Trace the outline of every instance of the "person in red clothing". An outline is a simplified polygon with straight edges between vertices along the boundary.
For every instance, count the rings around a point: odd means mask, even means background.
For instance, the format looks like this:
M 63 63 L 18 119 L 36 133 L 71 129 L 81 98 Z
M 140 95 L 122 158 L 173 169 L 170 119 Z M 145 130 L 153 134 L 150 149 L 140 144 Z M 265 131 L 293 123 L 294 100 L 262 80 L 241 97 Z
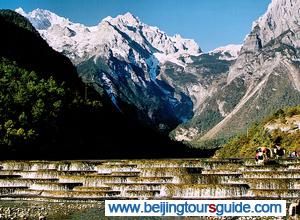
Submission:
M 297 159 L 298 158 L 300 158 L 300 143 L 299 145 L 295 150 Z
M 263 164 L 265 160 L 264 154 L 261 152 L 257 152 L 255 158 L 256 163 L 259 164 Z
M 261 164 L 265 162 L 265 161 L 270 159 L 271 157 L 272 159 L 273 154 L 271 149 L 264 146 L 262 147 L 258 147 L 256 150 L 255 160 L 257 164 Z
M 296 147 L 295 150 L 289 153 L 289 158 L 294 159 L 300 158 L 300 148 L 298 147 Z

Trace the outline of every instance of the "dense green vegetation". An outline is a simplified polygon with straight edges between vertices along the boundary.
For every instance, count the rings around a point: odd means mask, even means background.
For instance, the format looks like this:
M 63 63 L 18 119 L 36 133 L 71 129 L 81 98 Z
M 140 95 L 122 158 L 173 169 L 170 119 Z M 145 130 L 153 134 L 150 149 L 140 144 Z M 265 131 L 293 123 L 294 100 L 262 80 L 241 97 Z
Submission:
M 247 132 L 239 135 L 233 138 L 220 149 L 216 154 L 217 157 L 225 158 L 234 157 L 252 157 L 255 155 L 255 151 L 257 147 L 261 147 L 263 146 L 272 148 L 276 143 L 283 147 L 288 151 L 286 152 L 293 151 L 299 147 L 300 147 L 300 129 L 293 130 L 293 132 L 285 132 L 278 129 L 270 131 L 265 127 L 267 124 L 278 123 L 285 125 L 288 119 L 294 116 L 300 116 L 300 105 L 295 107 L 288 107 L 277 111 L 272 115 L 265 119 L 263 122 L 254 124 Z
M 14 12 L 10 10 L 2 9 L 4 10 L 0 10 L 1 19 L 5 20 L 7 22 L 14 24 L 23 29 L 25 29 L 31 32 L 37 34 L 35 35 L 39 35 L 38 33 L 29 21 L 19 14 Z
M 201 119 L 200 117 L 196 117 L 194 118 L 189 122 L 191 126 L 196 127 L 197 127 L 202 135 L 204 133 L 211 128 L 223 119 L 223 118 L 219 111 L 215 111 L 215 110 L 211 108 L 208 108 L 204 110 L 206 111 L 201 112 Z M 200 147 L 200 146 L 196 144 L 204 144 L 202 143 L 197 143 L 197 139 L 191 143 L 196 147 Z M 212 105 L 208 107 L 214 107 L 213 105 Z M 214 108 L 218 109 L 217 108 L 217 107 Z
M 45 79 L 40 78 L 34 71 L 30 71 L 17 67 L 16 63 L 13 63 L 3 58 L 0 62 L 0 113 L 1 117 L 0 124 L 0 144 L 8 147 L 26 143 L 30 143 L 40 135 L 40 126 L 52 127 L 55 129 L 56 120 L 65 104 L 65 86 L 62 84 L 59 85 L 52 77 Z
M 83 99 L 84 85 L 77 75 L 76 70 L 68 59 L 52 49 L 48 45 L 40 36 L 27 19 L 11 10 L 0 10 L 0 25 L 2 32 L 0 39 L 0 139 L 1 157 L 5 157 L 13 153 L 17 155 L 33 155 L 39 151 L 45 151 L 46 146 L 61 143 L 64 139 L 58 134 L 63 133 L 65 135 L 67 126 L 74 119 L 68 118 L 71 111 L 77 114 L 83 109 L 89 109 L 96 112 L 102 107 L 99 98 L 91 97 L 92 101 Z
M 134 117 L 125 115 L 112 106 L 110 100 L 103 94 L 98 94 L 103 90 L 100 85 L 87 85 L 82 82 L 70 60 L 52 49 L 40 36 L 27 19 L 10 10 L 0 10 L 0 25 L 1 29 L 0 42 L 0 150 L 0 159 L 89 159 L 112 158 L 139 158 L 170 157 L 188 157 L 201 155 L 200 151 L 188 148 L 182 144 L 171 141 L 169 138 L 142 124 Z
M 84 121 L 87 117 L 79 115 L 85 111 L 95 113 L 100 113 L 102 106 L 101 102 L 94 99 L 84 99 L 81 95 L 76 93 L 64 82 L 58 83 L 54 76 L 45 77 L 33 71 L 29 71 L 18 66 L 16 62 L 10 61 L 2 57 L 0 60 L 0 147 L 3 152 L 16 152 L 25 150 L 29 152 L 36 151 L 41 147 L 50 143 L 57 144 L 63 141 L 59 133 L 65 134 L 65 137 L 71 136 L 74 132 L 74 121 L 78 126 L 82 126 L 82 121 L 76 119 L 82 117 Z M 70 117 L 73 113 L 77 118 Z M 71 128 L 66 129 L 70 124 Z
M 42 78 L 41 75 L 33 71 L 29 71 L 19 67 L 16 62 L 12 62 L 4 58 L 0 59 L 0 146 L 8 150 L 12 149 L 16 150 L 17 147 L 27 145 L 34 145 L 36 141 L 40 142 L 41 139 L 49 141 L 50 140 L 54 141 L 58 131 L 64 114 L 69 111 L 77 111 L 81 108 L 89 108 L 94 111 L 98 111 L 101 107 L 101 102 L 94 100 L 85 100 L 79 95 L 73 94 L 71 88 L 67 87 L 64 82 L 59 83 L 51 76 L 48 78 Z
M 274 120 L 279 119 L 284 121 L 286 118 L 287 117 L 291 117 L 295 115 L 300 115 L 300 106 L 296 106 L 294 107 L 289 107 L 282 109 L 277 110 L 274 114 L 270 116 L 265 119 L 264 123 L 270 122 L 274 122 Z

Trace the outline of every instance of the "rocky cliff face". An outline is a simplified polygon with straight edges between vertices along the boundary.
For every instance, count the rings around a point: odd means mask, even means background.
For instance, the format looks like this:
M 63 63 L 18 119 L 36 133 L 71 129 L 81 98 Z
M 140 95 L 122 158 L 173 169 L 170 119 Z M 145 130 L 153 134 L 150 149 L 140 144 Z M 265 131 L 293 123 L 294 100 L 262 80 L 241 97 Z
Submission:
M 267 48 L 273 44 L 278 44 L 279 43 L 283 45 L 289 46 L 296 49 L 300 47 L 300 28 L 299 30 L 300 21 L 299 17 L 300 13 L 300 5 L 299 1 L 289 0 L 273 0 L 269 6 L 267 12 L 261 17 L 257 21 L 253 22 L 252 32 L 248 35 L 246 37 L 244 44 L 242 48 L 241 55 L 238 60 L 241 64 L 235 66 L 240 66 L 244 64 L 244 61 L 247 61 L 247 54 L 252 54 L 258 52 L 264 48 Z M 228 81 L 230 81 L 243 72 L 234 70 L 230 72 L 228 77 Z
M 136 17 L 129 13 L 112 18 L 108 17 L 102 20 L 97 26 L 91 27 L 73 23 L 48 11 L 42 10 L 36 10 L 27 14 L 19 8 L 18 11 L 29 19 L 52 47 L 69 57 L 77 67 L 81 76 L 86 83 L 91 84 L 99 91 L 108 95 L 117 108 L 121 111 L 133 113 L 143 120 L 162 130 L 168 130 L 180 124 L 171 134 L 175 139 L 189 141 L 195 145 L 206 140 L 227 138 L 245 129 L 252 123 L 261 119 L 275 110 L 287 105 L 294 105 L 300 103 L 299 44 L 299 20 L 300 2 L 291 0 L 273 0 L 266 13 L 253 24 L 252 31 L 246 37 L 243 45 L 231 45 L 219 48 L 205 54 L 193 40 L 184 39 L 178 35 L 172 37 L 167 35 L 157 28 L 144 24 Z
M 296 48 L 300 46 L 299 41 L 299 24 L 300 20 L 299 16 L 300 14 L 299 7 L 300 3 L 296 0 L 273 0 L 269 6 L 267 12 L 255 22 L 253 24 L 253 30 L 256 30 L 259 37 L 261 39 L 262 45 L 266 45 L 268 43 L 272 40 L 277 38 L 281 35 L 287 31 L 295 33 L 294 38 L 289 40 L 287 36 L 284 40 L 284 42 Z
M 198 134 L 194 139 L 194 143 L 198 143 L 202 141 L 217 138 L 228 137 L 246 128 L 252 123 L 270 114 L 277 109 L 289 105 L 295 105 L 300 103 L 300 64 L 299 60 L 300 56 L 299 43 L 300 37 L 299 33 L 300 29 L 299 17 L 300 1 L 284 0 L 273 0 L 265 14 L 254 23 L 252 31 L 246 38 L 239 55 L 236 61 L 230 68 L 226 82 L 226 84 L 218 88 L 218 92 L 206 103 L 203 111 L 189 122 L 187 127 L 193 127 L 198 129 Z M 213 118 L 212 115 L 217 119 L 204 128 L 201 126 L 205 120 Z M 206 115 L 210 112 L 209 116 Z
M 136 17 L 129 13 L 112 18 L 108 17 L 102 20 L 97 26 L 89 27 L 74 23 L 49 11 L 38 9 L 27 14 L 21 9 L 17 9 L 18 12 L 28 18 L 41 34 L 53 48 L 69 57 L 77 67 L 81 76 L 86 83 L 93 84 L 98 91 L 106 93 L 118 109 L 122 111 L 137 114 L 140 119 L 148 122 L 163 130 L 168 130 L 173 127 L 192 118 L 200 105 L 215 91 L 214 86 L 215 79 L 224 78 L 224 72 L 228 71 L 229 66 L 236 55 L 232 54 L 229 47 L 225 52 L 221 47 L 218 51 L 208 54 L 203 54 L 194 40 L 184 39 L 179 35 L 170 36 L 155 27 L 144 24 Z

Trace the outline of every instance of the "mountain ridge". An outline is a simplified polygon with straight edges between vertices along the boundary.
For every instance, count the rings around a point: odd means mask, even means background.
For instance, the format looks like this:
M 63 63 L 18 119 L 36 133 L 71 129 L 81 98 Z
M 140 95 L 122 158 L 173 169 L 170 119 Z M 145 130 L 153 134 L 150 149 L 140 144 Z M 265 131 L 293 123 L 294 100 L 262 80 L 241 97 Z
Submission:
M 299 21 L 294 16 L 298 14 L 299 2 L 290 0 L 273 0 L 269 6 L 267 12 L 253 24 L 252 30 L 246 37 L 243 45 L 231 45 L 215 49 L 207 53 L 203 53 L 197 44 L 190 40 L 185 40 L 178 36 L 170 37 L 155 27 L 148 26 L 129 13 L 112 18 L 108 17 L 102 20 L 99 25 L 86 30 L 81 26 L 83 34 L 85 30 L 87 35 L 100 29 L 102 33 L 108 33 L 93 42 L 88 36 L 84 40 L 87 47 L 79 49 L 71 43 L 78 33 L 70 28 L 74 24 L 66 22 L 65 26 L 51 26 L 46 30 L 39 31 L 50 44 L 62 44 L 59 50 L 73 60 L 84 81 L 105 92 L 120 110 L 126 112 L 126 105 L 133 106 L 133 115 L 161 130 L 168 132 L 175 128 L 170 137 L 180 141 L 186 141 L 193 146 L 198 146 L 203 142 L 213 139 L 227 139 L 236 133 L 246 129 L 253 122 L 261 119 L 274 110 L 289 105 L 295 105 L 300 102 L 299 93 L 299 50 Z M 94 48 L 87 48 L 96 43 L 99 47 Z
M 179 35 L 175 35 L 171 37 L 167 36 L 165 32 L 160 31 L 157 27 L 147 25 L 143 23 L 135 16 L 128 12 L 123 15 L 118 15 L 117 17 L 113 18 L 109 16 L 101 20 L 99 24 L 95 26 L 85 26 L 81 24 L 72 22 L 68 19 L 57 15 L 47 10 L 39 9 L 34 10 L 27 14 L 23 9 L 19 8 L 16 11 L 29 19 L 35 27 L 39 30 L 44 30 L 56 25 L 66 26 L 73 27 L 76 34 L 81 34 L 79 29 L 83 27 L 85 31 L 90 32 L 94 32 L 100 29 L 105 33 L 105 30 L 100 26 L 104 25 L 106 28 L 110 28 L 105 24 L 111 24 L 119 28 L 130 36 L 130 30 L 124 30 L 125 26 L 129 27 L 133 29 L 141 26 L 145 29 L 143 34 L 147 41 L 152 43 L 152 45 L 148 45 L 146 44 L 145 48 L 148 46 L 151 52 L 163 52 L 167 54 L 175 53 L 175 51 L 185 52 L 185 50 L 191 54 L 198 55 L 201 50 L 194 40 L 188 39 L 184 39 Z M 58 51 L 62 51 L 61 45 L 56 45 L 50 41 L 52 47 Z M 135 39 L 139 44 L 144 40 L 140 37 L 139 39 Z M 152 32 L 156 32 L 158 36 L 151 36 Z M 164 39 L 165 41 L 164 47 L 160 47 L 163 42 Z M 47 33 L 41 32 L 42 36 Z M 101 38 L 97 41 L 101 43 Z M 170 47 L 165 48 L 166 44 Z M 88 42 L 91 44 L 96 42 Z M 46 24 L 43 26 L 39 24 Z M 108 40 L 106 38 L 102 40 Z M 48 38 L 44 36 L 44 38 Z
M 226 158 L 230 157 L 235 158 L 237 157 L 240 158 L 255 157 L 255 152 L 258 147 L 267 147 L 271 149 L 276 145 L 280 146 L 286 150 L 287 157 L 291 152 L 299 151 L 300 149 L 299 135 L 300 136 L 300 105 L 293 107 L 289 107 L 277 110 L 273 114 L 268 116 L 258 123 L 252 125 L 247 131 L 247 133 L 242 133 L 233 138 L 221 149 L 217 151 L 214 157 L 219 158 Z
M 105 97 L 100 95 L 89 85 L 85 85 L 79 78 L 75 68 L 69 59 L 51 48 L 41 37 L 27 19 L 11 10 L 0 10 L 0 25 L 3 32 L 0 37 L 1 41 L 0 60 L 0 137 L 1 159 L 41 160 L 46 159 L 56 160 L 67 159 L 87 159 L 140 158 L 192 157 L 196 155 L 207 156 L 212 153 L 198 151 L 171 140 L 157 131 L 128 116 L 117 111 Z
M 246 38 L 241 50 L 240 54 L 234 64 L 230 67 L 225 88 L 229 86 L 237 80 L 242 81 L 245 86 L 242 96 L 234 105 L 229 114 L 218 123 L 211 127 L 209 131 L 201 137 L 197 137 L 199 142 L 222 135 L 228 135 L 231 131 L 238 132 L 236 127 L 245 128 L 251 123 L 261 119 L 277 109 L 286 106 L 299 104 L 300 100 L 299 87 L 299 80 L 300 74 L 299 69 L 299 65 L 296 61 L 299 57 L 299 47 L 297 46 L 299 41 L 299 25 L 295 24 L 290 26 L 285 24 L 296 21 L 293 18 L 300 6 L 299 2 L 295 1 L 277 0 L 271 2 L 266 13 L 253 24 L 253 28 L 250 34 Z M 243 113 L 249 117 L 247 120 L 242 118 Z M 282 13 L 291 17 L 291 19 L 284 17 Z M 277 32 L 271 28 L 276 27 Z M 248 123 L 240 123 L 243 121 Z
M 54 14 L 52 19 L 46 17 L 52 13 L 40 9 L 26 14 L 23 10 L 17 9 L 22 13 L 38 27 L 40 23 L 44 24 L 51 20 L 55 21 L 53 25 L 42 27 L 39 32 L 53 48 L 68 56 L 78 68 L 82 78 L 87 82 L 103 89 L 120 110 L 123 103 L 135 106 L 138 117 L 151 123 L 154 122 L 156 127 L 170 130 L 177 125 L 190 119 L 199 102 L 200 97 L 193 92 L 199 90 L 206 90 L 205 86 L 195 81 L 192 85 L 186 83 L 182 86 L 172 82 L 181 78 L 175 76 L 171 76 L 162 71 L 178 71 L 187 78 L 197 78 L 198 73 L 190 64 L 200 61 L 199 66 L 204 72 L 215 67 L 210 60 L 216 61 L 222 55 L 216 54 L 203 56 L 199 47 L 193 40 L 183 38 L 179 35 L 170 37 L 156 27 L 150 26 L 143 23 L 136 17 L 129 13 L 115 17 L 117 18 L 108 17 L 102 20 L 97 26 L 89 27 L 73 23 L 67 19 L 57 18 Z M 217 74 L 227 68 L 230 62 L 224 61 L 217 70 Z M 46 18 L 47 22 L 37 21 L 36 17 Z M 151 99 L 155 103 L 149 103 L 146 99 Z M 57 26 L 57 19 L 63 24 Z M 92 65 L 86 65 L 87 61 Z M 137 88 L 142 89 L 139 93 Z M 42 15 L 37 17 L 40 12 Z

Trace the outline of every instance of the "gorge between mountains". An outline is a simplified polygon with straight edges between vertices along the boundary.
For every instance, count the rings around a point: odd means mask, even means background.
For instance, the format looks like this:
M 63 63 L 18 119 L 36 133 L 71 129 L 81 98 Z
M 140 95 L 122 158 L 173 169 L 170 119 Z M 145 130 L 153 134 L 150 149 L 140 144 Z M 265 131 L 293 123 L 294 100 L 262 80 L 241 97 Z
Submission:
M 47 155 L 47 159 L 56 158 L 57 149 L 63 149 L 66 153 L 71 151 L 75 158 L 109 158 L 202 157 L 211 156 L 231 138 L 246 131 L 252 126 L 278 110 L 290 106 L 295 106 L 300 103 L 299 48 L 298 1 L 274 0 L 270 4 L 265 14 L 253 23 L 252 31 L 246 36 L 243 45 L 229 45 L 204 53 L 194 40 L 183 38 L 179 35 L 170 36 L 156 27 L 147 25 L 131 13 L 105 18 L 96 26 L 86 26 L 69 20 L 44 9 L 36 9 L 27 14 L 21 7 L 14 11 L 2 10 L 3 29 L 6 34 L 1 37 L 3 64 L 1 68 L 6 75 L 3 79 L 4 94 L 10 91 L 9 101 L 3 95 L 3 133 L 1 139 L 8 156 L 20 151 L 17 155 Z M 11 83 L 16 77 L 10 74 L 16 65 L 21 78 L 17 84 Z M 36 71 L 36 76 L 32 77 L 29 71 Z M 25 85 L 28 79 L 34 83 Z M 17 109 L 15 112 L 4 109 Z M 89 150 L 82 151 L 86 146 Z
M 287 208 L 294 206 L 300 197 L 300 159 L 285 156 L 278 158 L 272 157 L 260 164 L 254 161 L 256 147 L 280 145 L 288 152 L 300 152 L 300 0 L 272 0 L 267 10 L 253 25 L 242 45 L 229 44 L 205 53 L 194 40 L 182 38 L 179 34 L 169 36 L 157 27 L 148 25 L 131 13 L 105 18 L 94 27 L 73 22 L 48 10 L 38 9 L 26 13 L 21 7 L 15 10 L 0 9 L 0 219 L 104 219 L 104 199 L 161 199 L 274 200 L 283 199 L 287 201 Z
M 265 14 L 253 23 L 252 31 L 246 36 L 243 45 L 230 45 L 218 48 L 205 54 L 194 40 L 184 39 L 179 34 L 171 37 L 156 27 L 145 24 L 131 13 L 103 19 L 97 26 L 88 27 L 78 23 L 74 23 L 47 10 L 37 9 L 29 13 L 24 12 L 21 8 L 15 10 L 28 19 L 52 48 L 68 57 L 77 68 L 78 73 L 84 82 L 92 87 L 98 92 L 111 100 L 116 109 L 131 116 L 164 134 L 168 134 L 173 140 L 182 141 L 193 147 L 204 147 L 203 142 L 213 142 L 214 144 L 205 148 L 216 148 L 229 138 L 245 130 L 252 124 L 261 120 L 275 111 L 286 106 L 300 104 L 299 47 L 299 1 L 274 0 L 270 4 Z

